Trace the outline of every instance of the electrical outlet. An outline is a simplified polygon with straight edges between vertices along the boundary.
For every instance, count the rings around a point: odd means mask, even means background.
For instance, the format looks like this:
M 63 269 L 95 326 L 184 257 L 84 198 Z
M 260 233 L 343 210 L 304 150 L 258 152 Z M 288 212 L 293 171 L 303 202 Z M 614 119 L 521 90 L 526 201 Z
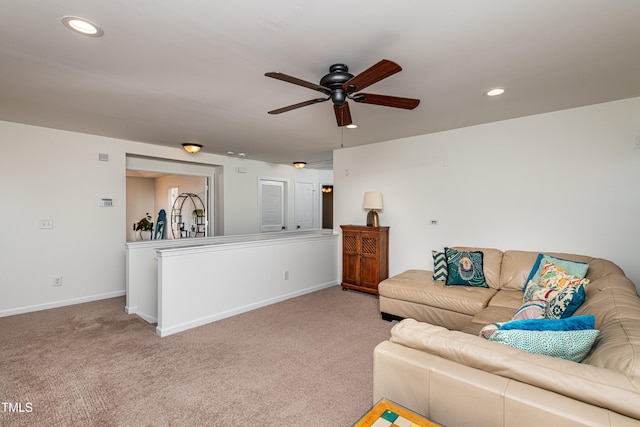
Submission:
M 46 220 L 40 220 L 39 224 L 39 228 L 42 229 L 53 229 L 53 220 L 49 219 L 44 219 Z
M 56 276 L 54 277 L 53 278 L 53 285 L 54 287 L 58 287 L 62 286 L 62 276 Z
M 286 269 L 283 273 L 283 278 L 284 280 L 288 280 L 289 278 L 289 271 L 286 271 Z
M 439 221 L 437 219 L 434 219 L 430 220 L 430 225 L 434 226 L 438 226 L 439 225 Z

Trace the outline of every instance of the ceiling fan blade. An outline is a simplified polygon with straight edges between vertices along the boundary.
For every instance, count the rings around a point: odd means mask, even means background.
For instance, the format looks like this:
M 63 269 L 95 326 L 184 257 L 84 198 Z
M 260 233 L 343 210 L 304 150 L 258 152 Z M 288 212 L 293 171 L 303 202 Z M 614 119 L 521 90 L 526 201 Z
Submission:
M 321 102 L 327 101 L 329 98 L 317 98 L 319 99 L 314 99 L 302 102 L 284 107 L 274 110 L 268 112 L 268 114 L 278 114 L 282 113 L 303 107 Z
M 365 93 L 359 93 L 353 97 L 356 102 L 379 105 L 388 107 L 392 107 L 412 110 L 418 106 L 421 100 L 417 99 L 407 98 Z
M 350 93 L 361 90 L 402 70 L 400 66 L 394 62 L 384 59 L 352 78 L 350 80 L 343 84 L 343 89 L 347 90 Z
M 290 83 L 305 87 L 314 90 L 321 92 L 327 95 L 331 94 L 331 90 L 328 88 L 291 76 L 278 72 L 266 72 L 265 76 Z
M 334 110 L 336 117 L 338 127 L 346 126 L 352 124 L 352 120 L 348 103 L 346 101 L 343 106 L 339 107 L 334 104 Z

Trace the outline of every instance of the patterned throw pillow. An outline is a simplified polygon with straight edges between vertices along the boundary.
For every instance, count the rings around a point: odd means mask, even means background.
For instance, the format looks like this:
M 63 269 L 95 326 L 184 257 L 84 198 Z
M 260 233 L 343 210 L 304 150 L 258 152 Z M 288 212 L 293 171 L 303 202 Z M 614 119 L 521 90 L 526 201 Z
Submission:
M 489 340 L 493 334 L 494 333 L 502 326 L 504 322 L 496 322 L 498 323 L 493 323 L 485 326 L 480 330 L 479 335 L 481 337 L 485 339 Z
M 547 263 L 542 270 L 538 285 L 553 289 L 559 289 L 565 286 L 576 286 L 581 285 L 586 286 L 590 281 L 589 279 L 577 277 L 569 274 L 554 264 L 552 263 Z
M 545 310 L 545 318 L 550 319 L 563 319 L 572 316 L 575 312 L 584 302 L 585 296 L 584 286 L 580 285 L 575 286 L 566 286 L 557 291 L 557 294 L 548 300 Z
M 542 268 L 548 263 L 553 263 L 561 268 L 568 273 L 576 277 L 581 278 L 585 278 L 588 268 L 588 264 L 583 262 L 578 262 L 555 257 L 540 253 L 537 258 L 527 279 L 523 288 L 531 281 L 538 283 L 542 272 Z
M 438 280 L 445 281 L 447 278 L 447 272 L 448 274 L 446 256 L 444 252 L 440 252 L 438 251 L 432 250 L 433 262 L 434 263 L 433 280 Z
M 479 287 L 488 287 L 483 271 L 483 253 L 479 251 L 475 252 L 462 252 L 449 248 L 445 248 L 445 252 L 447 260 L 448 271 L 446 285 L 459 285 Z
M 523 299 L 523 304 L 533 300 L 543 300 L 547 301 L 555 296 L 559 291 L 554 289 L 540 286 L 532 281 L 530 280 L 525 289 Z
M 599 332 L 598 330 L 592 329 L 587 330 L 553 331 L 543 330 L 545 331 L 528 330 L 496 330 L 488 340 L 500 343 L 532 353 L 545 355 L 580 362 L 587 356 Z
M 543 299 L 547 301 L 544 314 L 544 318 L 556 319 L 565 318 L 571 316 L 580 306 L 584 301 L 585 295 L 583 285 L 570 286 L 566 286 L 560 289 L 555 289 L 538 286 L 531 280 L 525 289 L 525 293 L 523 299 L 524 303 L 534 300 Z
M 543 318 L 547 304 L 547 299 L 534 299 L 526 302 L 517 310 L 511 320 L 533 319 Z

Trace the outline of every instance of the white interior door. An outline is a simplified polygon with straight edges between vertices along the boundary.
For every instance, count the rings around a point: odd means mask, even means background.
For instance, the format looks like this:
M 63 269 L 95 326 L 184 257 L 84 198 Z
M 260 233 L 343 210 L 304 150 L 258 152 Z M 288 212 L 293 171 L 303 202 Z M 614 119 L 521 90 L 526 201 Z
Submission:
M 311 182 L 305 182 L 295 181 L 295 223 L 296 229 L 300 230 L 311 229 L 315 228 L 316 212 L 314 200 L 315 184 Z
M 265 232 L 280 231 L 285 229 L 285 183 L 281 181 L 270 180 L 264 179 L 260 179 L 259 184 L 259 201 L 260 223 L 260 232 Z

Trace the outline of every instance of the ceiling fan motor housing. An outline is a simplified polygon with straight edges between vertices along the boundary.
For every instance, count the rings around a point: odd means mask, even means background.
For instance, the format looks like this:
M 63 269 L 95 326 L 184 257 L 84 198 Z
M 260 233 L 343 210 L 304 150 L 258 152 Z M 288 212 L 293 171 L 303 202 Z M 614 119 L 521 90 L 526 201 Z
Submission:
M 322 77 L 319 84 L 332 90 L 330 96 L 332 101 L 336 106 L 340 107 L 344 106 L 347 98 L 348 92 L 343 89 L 343 84 L 352 79 L 354 76 L 348 72 L 348 67 L 344 64 L 335 64 L 330 67 L 330 73 Z

